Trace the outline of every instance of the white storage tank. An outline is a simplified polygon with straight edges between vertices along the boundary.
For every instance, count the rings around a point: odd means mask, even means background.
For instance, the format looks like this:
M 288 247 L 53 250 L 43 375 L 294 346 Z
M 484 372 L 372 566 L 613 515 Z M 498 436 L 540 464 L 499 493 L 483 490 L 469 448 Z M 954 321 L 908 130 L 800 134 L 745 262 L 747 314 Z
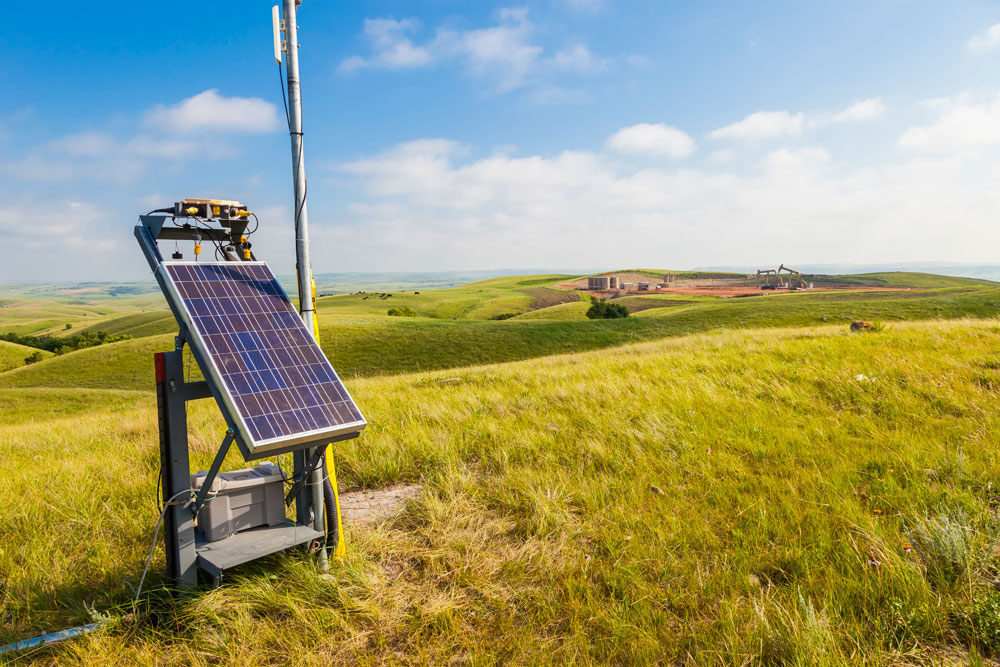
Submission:
M 600 291 L 611 289 L 610 278 L 606 276 L 588 277 L 588 289 Z

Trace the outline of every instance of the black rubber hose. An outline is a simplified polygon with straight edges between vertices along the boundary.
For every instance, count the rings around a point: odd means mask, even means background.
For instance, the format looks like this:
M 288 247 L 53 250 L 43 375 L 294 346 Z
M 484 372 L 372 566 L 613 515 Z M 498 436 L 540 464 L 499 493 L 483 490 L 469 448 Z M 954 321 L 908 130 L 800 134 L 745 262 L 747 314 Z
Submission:
M 327 527 L 326 534 L 326 546 L 329 551 L 334 552 L 336 551 L 339 541 L 337 505 L 333 487 L 329 474 L 327 474 L 326 460 L 327 452 L 324 452 L 320 463 L 323 467 L 324 476 L 324 480 L 323 484 L 324 496 L 325 518 Z

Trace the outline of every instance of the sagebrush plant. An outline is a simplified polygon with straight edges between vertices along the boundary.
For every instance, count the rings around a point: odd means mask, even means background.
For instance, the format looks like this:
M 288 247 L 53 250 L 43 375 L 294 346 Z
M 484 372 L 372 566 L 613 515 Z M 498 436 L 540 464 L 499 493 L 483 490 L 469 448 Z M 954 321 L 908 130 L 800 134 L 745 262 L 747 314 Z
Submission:
M 997 533 L 992 523 L 983 531 L 974 530 L 964 509 L 960 507 L 953 509 L 941 507 L 935 512 L 914 515 L 907 523 L 906 535 L 923 568 L 928 582 L 939 589 L 958 585 L 972 587 L 995 552 Z

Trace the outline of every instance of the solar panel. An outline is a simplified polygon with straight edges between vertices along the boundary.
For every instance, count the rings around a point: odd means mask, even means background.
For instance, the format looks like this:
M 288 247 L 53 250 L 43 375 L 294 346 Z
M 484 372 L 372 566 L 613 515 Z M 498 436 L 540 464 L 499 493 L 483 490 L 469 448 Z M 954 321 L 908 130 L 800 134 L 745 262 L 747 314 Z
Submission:
M 251 454 L 309 446 L 357 435 L 367 423 L 322 351 L 265 262 L 169 262 L 159 266 L 176 310 L 190 334 L 189 339 L 207 379 L 221 389 L 222 399 L 238 429 L 237 438 Z

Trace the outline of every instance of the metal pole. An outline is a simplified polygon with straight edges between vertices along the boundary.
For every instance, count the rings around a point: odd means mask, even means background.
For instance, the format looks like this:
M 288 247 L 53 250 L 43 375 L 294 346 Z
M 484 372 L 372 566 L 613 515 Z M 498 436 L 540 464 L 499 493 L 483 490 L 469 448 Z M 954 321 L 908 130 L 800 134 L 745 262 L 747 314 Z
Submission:
M 283 0 L 286 44 L 286 65 L 288 98 L 295 206 L 294 211 L 299 308 L 302 319 L 309 331 L 313 331 L 312 276 L 309 249 L 306 176 L 305 172 L 302 124 L 301 90 L 299 78 L 296 5 L 299 0 Z M 326 472 L 317 467 L 310 476 L 311 498 L 314 530 L 326 533 L 323 496 L 323 476 Z M 326 548 L 320 548 L 318 552 L 318 568 L 325 572 L 328 567 Z

